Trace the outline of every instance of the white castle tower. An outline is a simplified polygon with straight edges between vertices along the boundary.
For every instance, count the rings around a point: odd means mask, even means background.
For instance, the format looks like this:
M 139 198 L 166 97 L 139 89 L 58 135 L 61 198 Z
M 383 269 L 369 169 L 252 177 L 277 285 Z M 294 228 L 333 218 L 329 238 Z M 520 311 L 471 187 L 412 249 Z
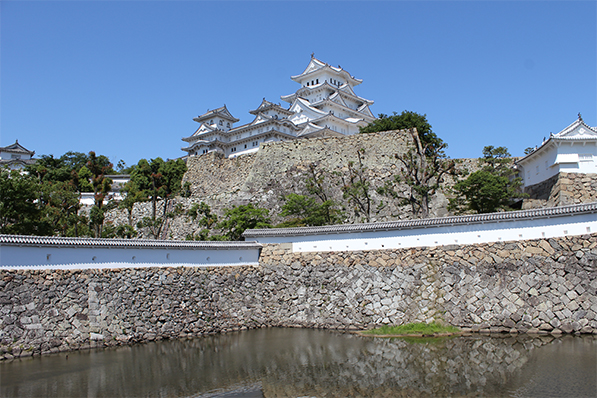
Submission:
M 356 95 L 353 88 L 362 83 L 362 79 L 357 79 L 339 66 L 334 67 L 315 58 L 313 53 L 307 67 L 300 75 L 292 76 L 292 80 L 300 84 L 301 88 L 293 94 L 282 96 L 281 100 L 292 103 L 289 110 L 294 113 L 288 119 L 301 128 L 300 137 L 344 135 L 351 135 L 359 132 L 359 127 L 364 127 L 376 119 L 368 107 L 375 102 Z
M 353 92 L 353 87 L 363 82 L 339 67 L 333 67 L 315 58 L 312 53 L 309 64 L 302 74 L 290 78 L 302 86 L 294 94 L 282 96 L 281 100 L 291 103 L 289 110 L 264 99 L 257 109 L 249 112 L 256 117 L 252 122 L 237 127 L 233 125 L 240 120 L 232 115 L 225 106 L 211 110 L 193 119 L 201 125 L 191 136 L 181 139 L 189 143 L 188 147 L 182 148 L 190 157 L 210 152 L 219 152 L 228 158 L 257 151 L 261 142 L 283 141 L 301 138 L 351 135 L 359 132 L 359 127 L 364 127 L 376 119 L 368 108 L 374 102 L 358 96 Z

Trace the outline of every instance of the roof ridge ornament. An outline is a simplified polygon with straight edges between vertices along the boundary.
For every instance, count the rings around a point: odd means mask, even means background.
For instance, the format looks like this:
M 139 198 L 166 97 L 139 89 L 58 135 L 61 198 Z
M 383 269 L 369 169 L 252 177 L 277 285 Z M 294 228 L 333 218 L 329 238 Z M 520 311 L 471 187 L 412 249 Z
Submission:
M 578 116 L 578 120 L 582 122 L 583 121 L 581 113 L 579 111 Z
M 313 60 L 314 56 L 314 52 L 311 53 L 311 57 Z

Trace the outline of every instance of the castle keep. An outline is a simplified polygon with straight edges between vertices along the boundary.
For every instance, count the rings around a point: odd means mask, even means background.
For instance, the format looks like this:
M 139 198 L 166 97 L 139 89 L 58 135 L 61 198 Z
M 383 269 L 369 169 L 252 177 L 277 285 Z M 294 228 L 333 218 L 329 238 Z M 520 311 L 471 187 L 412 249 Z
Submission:
M 235 127 L 234 123 L 239 122 L 225 106 L 211 110 L 193 119 L 201 125 L 191 136 L 181 139 L 189 144 L 183 149 L 190 157 L 212 152 L 218 152 L 229 158 L 257 151 L 261 143 L 291 140 L 299 138 L 330 137 L 357 134 L 360 128 L 372 122 L 375 118 L 369 108 L 374 102 L 356 95 L 353 88 L 362 83 L 362 79 L 357 79 L 339 66 L 334 67 L 315 58 L 312 54 L 309 64 L 302 73 L 290 78 L 302 86 L 295 93 L 282 96 L 282 100 L 291 104 L 288 109 L 264 99 L 256 109 L 249 112 L 256 117 L 250 123 Z

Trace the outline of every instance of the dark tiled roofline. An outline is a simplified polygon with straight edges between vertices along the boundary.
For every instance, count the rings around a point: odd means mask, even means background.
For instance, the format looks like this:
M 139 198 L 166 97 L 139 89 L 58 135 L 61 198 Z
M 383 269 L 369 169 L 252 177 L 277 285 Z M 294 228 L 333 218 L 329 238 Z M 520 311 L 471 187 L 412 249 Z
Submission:
M 325 234 L 358 233 L 408 229 L 429 228 L 451 225 L 459 225 L 493 223 L 522 220 L 537 219 L 592 213 L 597 213 L 597 201 L 593 203 L 538 209 L 482 214 L 411 220 L 403 221 L 360 224 L 333 225 L 329 226 L 313 227 L 259 229 L 247 230 L 242 235 L 247 238 L 258 237 L 280 237 Z
M 224 250 L 247 249 L 259 249 L 262 245 L 252 242 L 224 242 L 190 241 L 157 240 L 133 239 L 110 239 L 88 238 L 59 237 L 43 236 L 7 235 L 0 234 L 0 246 L 44 246 L 77 247 L 118 248 L 134 248 L 141 249 L 145 248 L 154 249 L 201 249 Z

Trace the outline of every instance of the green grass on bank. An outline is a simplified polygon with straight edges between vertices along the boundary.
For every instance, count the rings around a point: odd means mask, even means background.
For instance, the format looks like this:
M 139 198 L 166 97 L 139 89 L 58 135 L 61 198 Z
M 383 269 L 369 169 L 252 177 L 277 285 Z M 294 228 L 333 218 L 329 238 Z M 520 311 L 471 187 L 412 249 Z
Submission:
M 389 326 L 385 325 L 379 328 L 362 332 L 363 334 L 378 335 L 397 335 L 420 334 L 424 334 L 428 335 L 436 333 L 454 333 L 459 332 L 459 328 L 450 325 L 446 326 L 440 324 L 436 322 L 430 323 L 412 323 L 396 326 Z

